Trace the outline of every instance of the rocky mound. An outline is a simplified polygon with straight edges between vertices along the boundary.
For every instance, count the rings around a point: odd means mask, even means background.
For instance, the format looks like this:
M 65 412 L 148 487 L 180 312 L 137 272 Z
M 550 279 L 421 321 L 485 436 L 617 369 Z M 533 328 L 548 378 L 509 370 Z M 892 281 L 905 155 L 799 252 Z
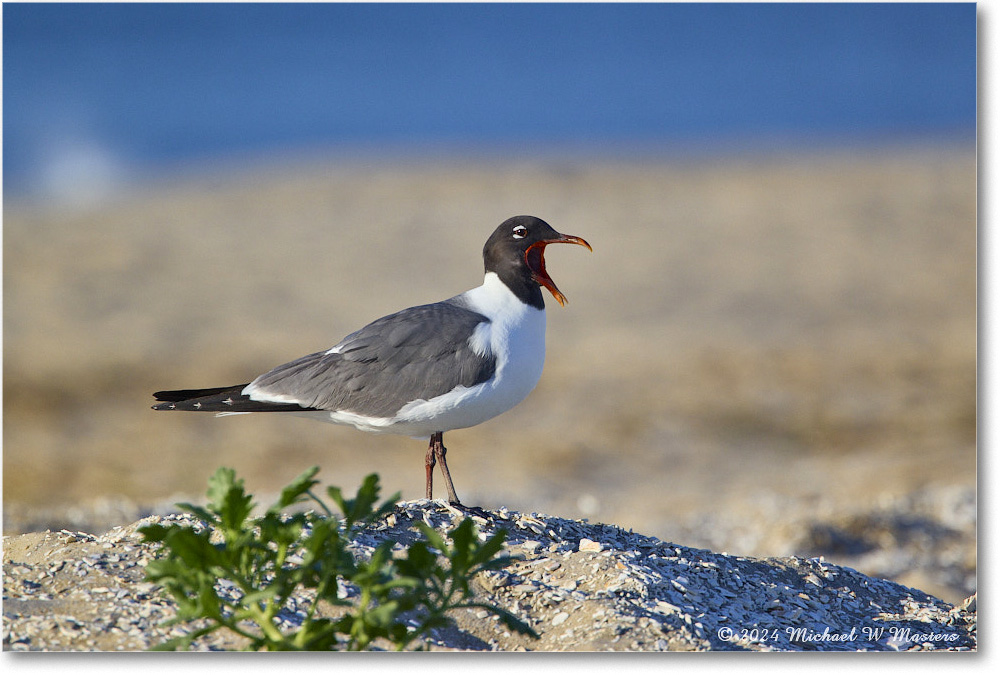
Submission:
M 411 524 L 419 519 L 444 533 L 469 516 L 487 536 L 500 528 L 508 529 L 508 552 L 522 557 L 503 571 L 479 578 L 477 594 L 525 619 L 541 636 L 537 640 L 509 632 L 484 610 L 459 611 L 451 628 L 435 632 L 423 646 L 430 649 L 567 651 L 766 650 L 976 650 L 976 597 L 956 608 L 923 592 L 815 558 L 790 557 L 758 559 L 681 546 L 613 526 L 499 509 L 474 516 L 433 500 L 401 501 L 394 513 L 356 539 L 355 546 L 362 555 L 387 539 L 406 545 L 416 536 Z M 4 537 L 3 558 L 3 650 L 144 650 L 185 629 L 158 625 L 174 613 L 173 602 L 160 595 L 157 586 L 143 581 L 145 566 L 155 553 L 136 530 L 149 522 L 184 521 L 188 516 L 154 516 L 98 536 L 65 530 Z M 217 633 L 196 643 L 201 650 L 240 648 L 240 640 Z M 292 602 L 283 617 L 289 629 L 302 619 Z

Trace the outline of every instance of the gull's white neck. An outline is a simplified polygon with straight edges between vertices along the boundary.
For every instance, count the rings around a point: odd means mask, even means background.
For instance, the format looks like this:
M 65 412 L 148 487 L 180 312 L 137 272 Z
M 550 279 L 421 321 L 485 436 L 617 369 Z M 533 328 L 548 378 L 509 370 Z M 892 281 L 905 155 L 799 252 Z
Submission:
M 470 308 L 490 318 L 492 322 L 503 323 L 517 323 L 525 317 L 541 315 L 544 332 L 544 309 L 539 310 L 528 305 L 521 301 L 494 272 L 486 272 L 482 285 L 466 292 L 460 296 Z
M 504 382 L 523 397 L 534 387 L 541 375 L 545 354 L 545 339 L 546 317 L 544 308 L 538 309 L 526 304 L 516 297 L 495 273 L 487 272 L 482 285 L 459 296 L 467 306 L 489 318 L 491 323 L 480 325 L 469 342 L 478 353 L 489 353 L 497 357 L 497 380 L 512 379 L 518 382 Z

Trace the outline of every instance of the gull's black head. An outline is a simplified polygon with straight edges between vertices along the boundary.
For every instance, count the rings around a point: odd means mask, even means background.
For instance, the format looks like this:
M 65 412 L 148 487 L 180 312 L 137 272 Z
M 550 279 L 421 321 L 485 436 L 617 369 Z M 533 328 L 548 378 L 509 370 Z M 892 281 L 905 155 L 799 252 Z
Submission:
M 539 309 L 544 307 L 540 286 L 547 288 L 562 306 L 567 302 L 545 270 L 544 250 L 547 245 L 557 243 L 570 243 L 582 245 L 592 250 L 589 244 L 580 237 L 560 234 L 544 221 L 532 216 L 515 216 L 503 222 L 493 233 L 485 244 L 483 253 L 486 272 L 495 272 L 519 299 Z

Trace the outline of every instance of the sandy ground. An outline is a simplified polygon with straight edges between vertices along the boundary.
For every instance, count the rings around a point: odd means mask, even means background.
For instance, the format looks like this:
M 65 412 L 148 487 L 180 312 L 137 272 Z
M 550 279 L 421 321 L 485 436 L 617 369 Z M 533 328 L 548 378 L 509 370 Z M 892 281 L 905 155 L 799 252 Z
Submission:
M 541 384 L 520 407 L 479 427 L 445 436 L 457 491 L 466 503 L 603 521 L 669 539 L 676 524 L 699 515 L 778 519 L 814 509 L 849 509 L 926 487 L 976 484 L 976 160 L 974 148 L 935 146 L 745 158 L 635 162 L 566 160 L 488 164 L 481 161 L 312 161 L 207 174 L 152 185 L 86 211 L 4 204 L 4 344 L 3 493 L 6 534 L 25 528 L 23 513 L 121 498 L 146 505 L 201 494 L 208 475 L 221 464 L 235 467 L 255 493 L 276 490 L 311 464 L 321 464 L 323 481 L 353 490 L 366 472 L 379 471 L 387 490 L 422 498 L 424 443 L 274 415 L 227 417 L 150 411 L 153 390 L 237 384 L 289 359 L 330 346 L 345 334 L 390 311 L 447 297 L 481 283 L 481 246 L 495 226 L 510 215 L 530 213 L 591 242 L 593 254 L 578 247 L 549 248 L 548 270 L 571 302 L 564 308 L 548 301 L 548 356 Z
M 507 629 L 488 611 L 475 607 L 450 611 L 451 625 L 431 630 L 427 640 L 419 639 L 408 648 L 517 651 L 713 651 L 717 650 L 810 651 L 976 650 L 977 646 L 977 595 L 953 606 L 921 592 L 815 558 L 789 557 L 761 559 L 726 555 L 680 546 L 604 524 L 524 514 L 507 510 L 464 512 L 438 501 L 416 500 L 399 503 L 392 515 L 353 535 L 350 550 L 366 558 L 381 543 L 391 541 L 398 555 L 418 537 L 414 523 L 425 523 L 444 535 L 469 517 L 484 538 L 506 530 L 504 554 L 520 559 L 471 579 L 475 600 L 506 609 L 538 631 L 537 640 Z M 176 602 L 145 579 L 143 570 L 156 554 L 137 530 L 149 524 L 193 526 L 194 516 L 152 517 L 98 536 L 64 531 L 26 534 L 3 538 L 3 651 L 141 651 L 197 628 L 200 622 L 163 626 L 178 611 Z M 302 627 L 311 603 L 310 593 L 299 586 L 283 604 L 276 627 L 288 636 Z M 249 643 L 226 629 L 195 640 L 194 649 L 240 649 Z M 235 584 L 219 585 L 219 596 L 228 607 L 240 596 Z M 338 617 L 347 609 L 321 602 L 314 617 Z M 359 601 L 357 586 L 343 585 L 348 604 Z M 373 649 L 392 648 L 386 640 L 376 640 Z

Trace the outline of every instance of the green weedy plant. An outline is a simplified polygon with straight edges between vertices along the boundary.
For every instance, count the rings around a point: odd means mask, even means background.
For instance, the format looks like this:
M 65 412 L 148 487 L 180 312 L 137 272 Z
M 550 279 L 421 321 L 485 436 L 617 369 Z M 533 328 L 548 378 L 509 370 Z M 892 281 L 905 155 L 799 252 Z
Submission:
M 458 608 L 479 607 L 494 613 L 511 630 L 538 637 L 528 625 L 502 608 L 474 601 L 469 581 L 481 571 L 500 569 L 515 558 L 499 555 L 507 532 L 501 530 L 481 544 L 472 520 L 466 519 L 448 533 L 448 539 L 423 523 L 416 524 L 426 539 L 410 546 L 401 557 L 392 555 L 392 540 L 379 545 L 368 560 L 358 560 L 347 548 L 355 534 L 392 511 L 399 493 L 378 505 L 380 488 L 377 474 L 366 476 L 355 498 L 346 500 L 338 487 L 328 487 L 327 494 L 343 515 L 342 522 L 312 490 L 319 467 L 312 467 L 293 481 L 261 518 L 249 518 L 254 504 L 231 468 L 219 468 L 209 481 L 207 507 L 178 503 L 209 527 L 153 524 L 140 529 L 146 542 L 162 543 L 161 555 L 146 567 L 146 579 L 159 585 L 177 601 L 178 613 L 167 625 L 205 619 L 204 626 L 159 645 L 156 649 L 188 648 L 197 638 L 224 628 L 249 639 L 249 650 L 363 650 L 382 637 L 400 651 L 433 628 L 448 624 L 447 612 Z M 307 589 L 310 600 L 300 627 L 286 634 L 279 626 L 278 615 L 292 596 Z M 309 499 L 317 503 L 325 515 L 307 511 L 283 516 L 283 509 Z M 339 618 L 321 617 L 317 611 L 321 602 L 348 608 Z M 343 581 L 358 587 L 360 596 L 355 602 L 342 597 L 338 587 Z M 219 593 L 222 586 L 235 586 L 240 593 Z M 221 542 L 212 543 L 212 530 L 221 534 Z

